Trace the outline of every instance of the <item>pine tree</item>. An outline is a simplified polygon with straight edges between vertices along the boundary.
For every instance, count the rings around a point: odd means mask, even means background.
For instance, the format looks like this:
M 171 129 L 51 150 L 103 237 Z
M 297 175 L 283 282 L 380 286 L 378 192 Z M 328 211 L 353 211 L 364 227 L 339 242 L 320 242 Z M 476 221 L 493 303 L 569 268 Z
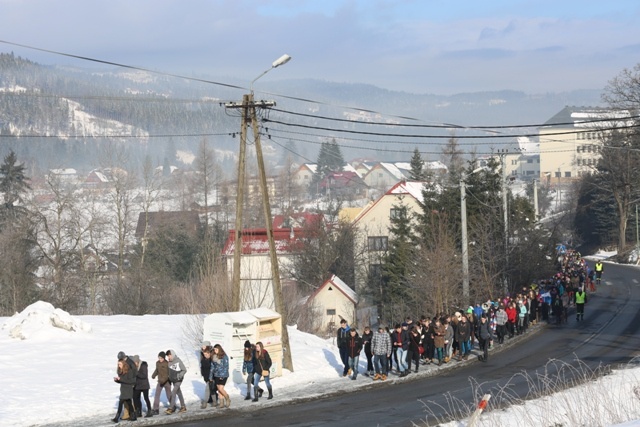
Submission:
M 310 190 L 314 192 L 317 191 L 317 184 L 333 172 L 338 172 L 343 170 L 344 164 L 344 159 L 342 155 L 340 147 L 334 139 L 331 141 L 322 143 L 318 156 L 316 171 L 312 179 Z
M 421 155 L 417 148 L 415 148 L 412 157 L 410 161 L 410 179 L 413 181 L 424 181 L 426 178 L 426 174 L 424 168 L 424 161 L 422 160 Z
M 386 307 L 383 315 L 390 320 L 412 311 L 414 303 L 411 290 L 412 263 L 415 258 L 415 245 L 411 223 L 411 217 L 407 206 L 401 201 L 399 205 L 394 205 L 389 229 L 390 235 L 388 251 L 383 261 L 382 270 L 383 288 L 379 305 Z
M 0 210 L 0 217 L 3 222 L 23 216 L 28 212 L 25 207 L 20 205 L 23 201 L 23 196 L 30 188 L 28 182 L 29 178 L 25 174 L 25 167 L 21 164 L 17 164 L 17 157 L 13 150 L 4 158 L 4 162 L 0 167 L 0 192 L 3 192 L 4 203 Z

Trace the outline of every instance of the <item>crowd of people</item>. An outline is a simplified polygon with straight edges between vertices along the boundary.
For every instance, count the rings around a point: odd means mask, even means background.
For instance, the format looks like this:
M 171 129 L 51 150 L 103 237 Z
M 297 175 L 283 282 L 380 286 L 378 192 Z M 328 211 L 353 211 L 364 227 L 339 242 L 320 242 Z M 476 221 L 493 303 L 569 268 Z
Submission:
M 541 280 L 496 301 L 489 300 L 452 313 L 440 313 L 432 317 L 422 315 L 417 323 L 407 316 L 402 323 L 398 322 L 391 329 L 380 324 L 375 332 L 369 326 L 365 326 L 361 333 L 353 326 L 349 326 L 347 320 L 343 319 L 337 332 L 336 340 L 343 366 L 342 376 L 357 380 L 360 354 L 363 350 L 367 361 L 366 375 L 376 380 L 386 380 L 389 374 L 394 372 L 401 377 L 418 372 L 420 365 L 448 363 L 452 360 L 467 360 L 475 345 L 479 349 L 479 361 L 487 362 L 489 358 L 489 349 L 494 343 L 501 344 L 507 339 L 526 333 L 529 326 L 541 322 L 561 324 L 567 322 L 568 308 L 574 304 L 576 309 L 576 322 L 584 319 L 584 308 L 587 301 L 587 290 L 594 292 L 601 279 L 604 268 L 602 262 L 598 261 L 592 270 L 577 251 L 566 251 L 560 259 L 560 269 L 552 278 Z
M 170 406 L 165 410 L 165 414 L 170 415 L 176 412 L 185 413 L 187 409 L 181 390 L 181 385 L 187 370 L 184 364 L 173 349 L 159 352 L 152 378 L 157 380 L 153 405 L 152 407 L 149 398 L 150 382 L 148 376 L 148 364 L 137 355 L 129 357 L 122 350 L 118 354 L 117 376 L 113 380 L 120 384 L 120 394 L 117 412 L 112 421 L 117 424 L 120 420 L 134 421 L 143 416 L 142 398 L 146 405 L 146 417 L 152 417 L 159 414 L 160 399 L 163 389 Z M 230 408 L 231 399 L 225 388 L 229 373 L 229 357 L 220 344 L 211 345 L 210 341 L 203 341 L 200 350 L 200 371 L 205 384 L 205 395 L 200 409 L 205 409 L 209 406 L 221 408 Z M 244 344 L 243 374 L 247 375 L 247 390 L 245 400 L 258 402 L 264 391 L 259 385 L 261 378 L 265 382 L 269 400 L 273 398 L 273 390 L 269 379 L 272 362 L 269 354 L 260 341 L 254 344 L 247 340 Z M 178 410 L 177 401 L 181 404 Z M 251 399 L 251 389 L 254 393 Z
M 489 300 L 452 313 L 441 313 L 431 317 L 422 315 L 416 323 L 410 316 L 390 328 L 380 324 L 375 332 L 369 325 L 364 327 L 361 334 L 355 326 L 350 326 L 343 318 L 336 338 L 343 367 L 342 376 L 355 381 L 359 374 L 360 354 L 364 351 L 367 367 L 364 374 L 374 380 L 385 381 L 392 372 L 402 377 L 418 372 L 421 365 L 435 364 L 439 366 L 450 362 L 467 360 L 476 345 L 479 351 L 478 359 L 483 363 L 489 360 L 489 349 L 494 343 L 501 344 L 507 339 L 526 333 L 529 326 L 541 322 L 561 324 L 567 321 L 568 307 L 575 305 L 577 322 L 584 320 L 584 308 L 587 301 L 587 290 L 594 293 L 605 269 L 599 260 L 592 270 L 578 252 L 568 250 L 560 259 L 560 270 L 551 278 L 539 281 L 517 292 L 494 301 Z M 157 379 L 153 407 L 148 396 L 150 387 L 147 362 L 141 361 L 139 355 L 127 356 L 122 350 L 118 354 L 117 376 L 113 380 L 120 384 L 120 395 L 116 417 L 112 421 L 116 423 L 122 419 L 135 420 L 142 415 L 142 399 L 146 406 L 146 418 L 159 414 L 160 397 L 163 389 L 169 403 L 166 414 L 188 411 L 180 388 L 187 370 L 174 349 L 159 352 L 152 378 Z M 206 386 L 201 409 L 211 407 L 230 408 L 231 399 L 225 388 L 229 373 L 229 357 L 220 344 L 213 345 L 206 340 L 200 347 L 200 372 Z M 271 357 L 261 342 L 245 341 L 242 372 L 246 377 L 246 399 L 257 403 L 265 391 L 258 385 L 263 379 L 268 392 L 268 399 L 273 399 L 273 390 L 270 381 Z

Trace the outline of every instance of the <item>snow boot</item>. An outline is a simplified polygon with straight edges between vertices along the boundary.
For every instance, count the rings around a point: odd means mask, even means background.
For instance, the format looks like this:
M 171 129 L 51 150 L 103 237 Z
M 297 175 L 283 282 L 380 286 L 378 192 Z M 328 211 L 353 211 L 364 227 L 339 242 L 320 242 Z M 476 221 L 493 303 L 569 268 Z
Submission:
M 150 408 L 147 412 L 146 416 L 145 416 L 146 418 L 153 417 L 153 412 Z
M 230 407 L 231 399 L 230 401 L 230 396 L 227 396 L 223 399 L 225 399 L 225 404 L 226 408 L 229 408 Z
M 248 390 L 246 395 L 245 400 L 251 400 L 251 394 L 249 390 Z
M 268 387 L 268 394 L 269 392 L 267 399 L 270 400 L 273 398 L 272 388 L 270 387 Z
M 264 396 L 263 395 L 264 390 L 259 387 L 258 388 L 258 396 L 260 397 Z
M 252 402 L 258 402 L 259 398 L 259 394 L 258 387 L 254 387 L 254 396 L 255 396 L 252 400 Z

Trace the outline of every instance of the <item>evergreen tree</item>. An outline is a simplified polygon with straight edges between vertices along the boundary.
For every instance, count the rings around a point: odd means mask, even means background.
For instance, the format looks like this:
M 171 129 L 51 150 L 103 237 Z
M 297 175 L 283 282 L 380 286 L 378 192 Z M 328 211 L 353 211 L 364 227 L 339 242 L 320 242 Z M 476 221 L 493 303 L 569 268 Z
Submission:
M 383 288 L 378 303 L 379 307 L 385 307 L 381 311 L 386 320 L 397 319 L 407 313 L 411 312 L 414 307 L 414 302 L 412 298 L 412 263 L 415 258 L 415 244 L 411 222 L 411 217 L 407 206 L 401 201 L 399 205 L 394 205 L 389 229 L 390 235 L 388 251 L 383 260 L 382 271 Z
M 317 191 L 317 184 L 333 172 L 337 172 L 342 171 L 345 163 L 341 151 L 340 147 L 333 138 L 331 142 L 326 141 L 322 143 L 318 156 L 316 171 L 313 177 L 309 188 L 313 192 Z
M 422 181 L 426 180 L 426 174 L 424 168 L 424 162 L 421 157 L 421 155 L 417 148 L 415 148 L 412 157 L 410 161 L 410 179 L 413 181 Z
M 28 212 L 25 207 L 20 205 L 23 201 L 23 196 L 30 188 L 28 182 L 29 178 L 25 174 L 25 167 L 21 164 L 17 164 L 17 157 L 12 149 L 9 154 L 4 158 L 4 162 L 0 167 L 0 192 L 3 192 L 4 203 L 0 210 L 0 217 L 3 222 L 25 216 Z

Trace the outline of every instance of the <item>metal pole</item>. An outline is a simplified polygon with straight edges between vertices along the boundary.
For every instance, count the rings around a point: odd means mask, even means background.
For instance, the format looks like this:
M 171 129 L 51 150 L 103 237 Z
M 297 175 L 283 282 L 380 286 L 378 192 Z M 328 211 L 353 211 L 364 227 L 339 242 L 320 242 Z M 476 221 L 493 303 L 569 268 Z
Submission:
M 469 296 L 470 291 L 469 286 L 469 260 L 468 247 L 467 224 L 466 192 L 466 184 L 464 180 L 465 178 L 464 173 L 460 182 L 461 217 L 462 247 L 462 276 L 463 274 L 462 285 L 463 298 L 465 305 L 469 303 L 470 299 Z
M 258 164 L 258 170 L 262 195 L 264 214 L 269 247 L 272 278 L 272 288 L 274 300 L 275 311 L 281 315 L 282 323 L 282 330 L 281 335 L 283 347 L 283 367 L 293 372 L 293 365 L 287 327 L 287 313 L 284 306 L 280 276 L 274 237 L 273 227 L 265 169 L 261 146 L 253 94 L 249 95 L 250 112 Z

